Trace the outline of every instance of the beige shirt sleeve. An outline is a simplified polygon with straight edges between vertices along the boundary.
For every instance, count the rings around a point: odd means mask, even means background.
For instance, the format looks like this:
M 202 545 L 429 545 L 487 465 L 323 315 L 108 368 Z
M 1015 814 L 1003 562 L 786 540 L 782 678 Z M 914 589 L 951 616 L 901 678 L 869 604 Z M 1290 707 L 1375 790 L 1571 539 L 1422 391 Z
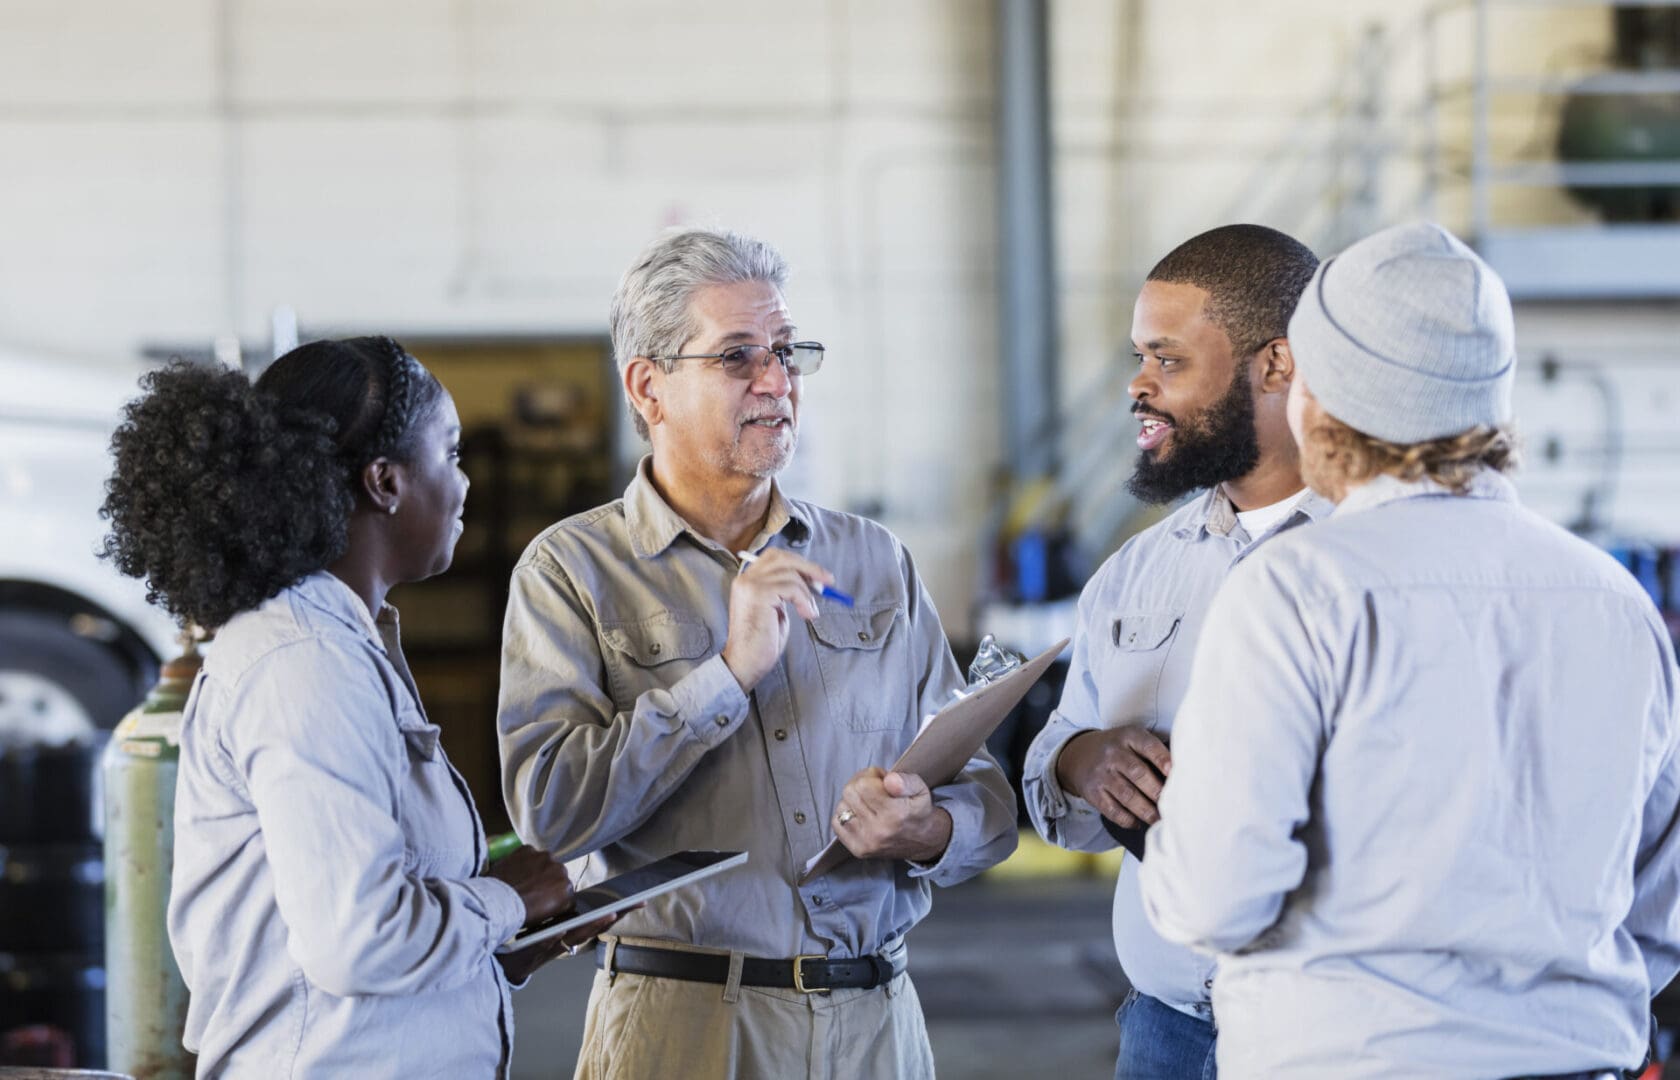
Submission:
M 731 736 L 748 714 L 748 699 L 720 656 L 713 656 L 669 688 L 642 693 L 631 712 L 619 712 L 603 689 L 605 674 L 595 624 L 571 578 L 548 555 L 539 553 L 514 571 L 505 623 L 499 709 L 504 796 L 521 839 L 565 857 L 602 848 L 634 830 L 679 786 L 705 754 Z

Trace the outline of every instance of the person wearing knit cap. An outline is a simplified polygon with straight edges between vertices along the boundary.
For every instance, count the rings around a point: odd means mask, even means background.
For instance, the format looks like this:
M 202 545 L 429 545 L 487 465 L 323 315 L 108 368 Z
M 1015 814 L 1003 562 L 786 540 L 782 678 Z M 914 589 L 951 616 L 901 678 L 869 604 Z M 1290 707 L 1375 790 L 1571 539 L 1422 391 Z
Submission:
M 1680 970 L 1680 679 L 1665 626 L 1645 592 L 1609 556 L 1523 508 L 1504 474 L 1515 462 L 1510 424 L 1516 353 L 1510 302 L 1496 273 L 1437 224 L 1409 224 L 1379 232 L 1320 265 L 1288 325 L 1297 365 L 1288 411 L 1308 484 L 1338 505 L 1330 520 L 1278 539 L 1234 571 L 1213 604 L 1175 730 L 1174 765 L 1140 873 L 1144 909 L 1163 937 L 1219 956 L 1212 1006 L 1220 1029 L 1218 1069 L 1226 1077 L 1600 1077 L 1638 1068 L 1648 1052 L 1650 999 Z

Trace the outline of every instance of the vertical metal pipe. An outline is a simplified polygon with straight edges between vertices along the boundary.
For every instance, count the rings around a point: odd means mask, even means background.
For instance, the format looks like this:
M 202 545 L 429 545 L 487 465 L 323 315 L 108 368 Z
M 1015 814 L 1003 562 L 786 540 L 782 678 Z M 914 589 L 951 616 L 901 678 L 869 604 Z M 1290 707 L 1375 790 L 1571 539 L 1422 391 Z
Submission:
M 242 329 L 243 293 L 245 282 L 244 215 L 243 196 L 244 163 L 242 141 L 245 136 L 236 88 L 237 69 L 236 44 L 237 0 L 220 0 L 216 9 L 217 112 L 221 139 L 222 237 L 223 336 L 237 341 Z
M 1490 186 L 1492 181 L 1490 135 L 1490 86 L 1489 51 L 1489 0 L 1478 0 L 1475 8 L 1474 53 L 1474 70 L 1472 95 L 1471 230 L 1477 242 L 1483 241 L 1491 227 Z
M 1350 243 L 1377 230 L 1382 223 L 1382 180 L 1386 164 L 1386 133 L 1389 129 L 1385 97 L 1385 90 L 1392 51 L 1383 24 L 1374 22 L 1366 24 L 1358 52 L 1354 109 L 1357 125 L 1353 143 L 1357 178 L 1353 194 Z
M 1441 8 L 1432 4 L 1424 13 L 1422 24 L 1421 57 L 1423 67 L 1425 124 L 1424 129 L 1423 162 L 1424 173 L 1419 202 L 1424 217 L 1430 220 L 1439 220 L 1439 185 L 1442 178 L 1442 136 L 1441 95 L 1438 71 L 1437 40 L 1438 24 Z
M 994 24 L 998 50 L 997 133 L 999 161 L 999 224 L 1000 350 L 1007 463 L 1017 481 L 1049 474 L 1056 466 L 1053 435 L 1058 393 L 1049 124 L 1047 0 L 996 0 Z

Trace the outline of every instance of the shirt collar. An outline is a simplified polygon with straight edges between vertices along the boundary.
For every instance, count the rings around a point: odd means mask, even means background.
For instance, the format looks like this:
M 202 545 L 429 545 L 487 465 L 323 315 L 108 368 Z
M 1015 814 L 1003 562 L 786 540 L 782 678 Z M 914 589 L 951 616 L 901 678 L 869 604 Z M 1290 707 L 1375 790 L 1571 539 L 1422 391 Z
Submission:
M 1338 517 L 1358 512 L 1403 499 L 1446 496 L 1453 494 L 1448 488 L 1427 478 L 1409 482 L 1388 474 L 1382 474 L 1350 490 L 1336 508 Z M 1495 470 L 1484 468 L 1474 474 L 1464 497 L 1514 503 L 1518 500 L 1515 488 L 1509 479 Z
M 658 491 L 651 478 L 652 455 L 642 458 L 624 496 L 626 524 L 632 549 L 640 560 L 658 557 L 685 531 L 705 546 L 718 547 L 715 543 L 693 531 L 689 524 L 671 508 Z M 750 546 L 755 553 L 761 549 L 776 535 L 785 535 L 793 546 L 802 547 L 811 535 L 810 522 L 797 505 L 785 498 L 778 484 L 772 479 L 769 509 L 763 530 Z
M 371 615 L 360 597 L 344 582 L 331 572 L 322 570 L 307 576 L 294 589 L 304 602 L 366 639 L 399 671 L 400 680 L 407 688 L 415 707 L 412 713 L 398 712 L 398 726 L 403 737 L 418 754 L 428 760 L 435 760 L 442 730 L 427 719 L 401 650 L 399 613 L 396 606 L 384 603 L 377 618 Z
M 307 576 L 298 583 L 296 590 L 306 602 L 374 643 L 382 652 L 386 651 L 386 635 L 398 633 L 399 613 L 395 606 L 388 603 L 383 604 L 377 619 L 370 613 L 362 600 L 349 585 L 329 571 L 321 570 Z
M 1199 540 L 1208 535 L 1228 537 L 1238 524 L 1237 511 L 1221 485 L 1215 485 L 1196 501 L 1194 510 L 1172 534 L 1180 540 Z M 1275 532 L 1292 526 L 1300 520 L 1319 521 L 1327 517 L 1336 509 L 1336 505 L 1309 489 L 1301 497 L 1291 512 L 1270 531 Z

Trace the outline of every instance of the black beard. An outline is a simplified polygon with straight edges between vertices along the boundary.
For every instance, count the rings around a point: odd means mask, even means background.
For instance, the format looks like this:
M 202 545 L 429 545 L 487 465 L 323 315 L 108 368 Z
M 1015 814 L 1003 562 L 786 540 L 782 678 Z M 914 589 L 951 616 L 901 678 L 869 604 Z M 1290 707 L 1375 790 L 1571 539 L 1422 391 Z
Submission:
M 1174 420 L 1172 453 L 1163 460 L 1153 449 L 1142 452 L 1126 487 L 1136 498 L 1151 504 L 1169 503 L 1191 492 L 1245 476 L 1258 465 L 1260 453 L 1253 394 L 1248 381 L 1249 363 L 1240 364 L 1227 391 L 1216 401 L 1181 424 Z

